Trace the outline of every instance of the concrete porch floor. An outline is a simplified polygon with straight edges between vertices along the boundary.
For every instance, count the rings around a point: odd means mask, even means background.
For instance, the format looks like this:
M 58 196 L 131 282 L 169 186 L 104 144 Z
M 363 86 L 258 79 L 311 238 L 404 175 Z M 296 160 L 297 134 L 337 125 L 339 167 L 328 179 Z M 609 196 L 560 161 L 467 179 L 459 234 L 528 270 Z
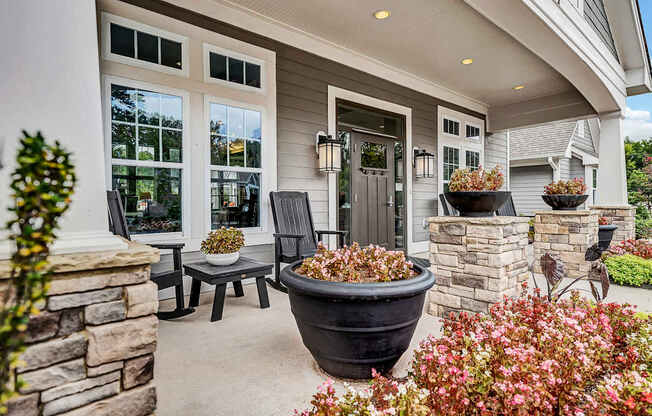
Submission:
M 320 370 L 303 344 L 291 312 L 287 295 L 268 287 L 271 308 L 259 309 L 255 285 L 244 285 L 245 297 L 236 298 L 231 287 L 227 291 L 223 320 L 209 323 L 213 293 L 202 293 L 196 313 L 178 320 L 160 322 L 158 347 L 156 354 L 155 375 L 158 397 L 157 416 L 232 416 L 288 416 L 295 409 L 302 410 L 308 406 L 312 395 L 328 375 Z M 427 334 L 439 335 L 441 326 L 438 319 L 424 312 L 413 337 L 411 346 L 394 369 L 395 375 L 405 375 L 412 357 L 412 351 Z M 167 310 L 174 308 L 174 300 L 161 301 L 160 309 Z M 338 392 L 343 392 L 342 381 L 335 380 Z

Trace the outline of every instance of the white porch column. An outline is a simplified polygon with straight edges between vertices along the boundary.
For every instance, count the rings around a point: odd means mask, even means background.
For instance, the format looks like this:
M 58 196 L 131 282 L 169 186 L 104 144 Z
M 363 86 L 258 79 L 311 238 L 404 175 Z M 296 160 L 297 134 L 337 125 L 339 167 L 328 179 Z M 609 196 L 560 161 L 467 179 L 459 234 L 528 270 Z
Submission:
M 628 203 L 627 194 L 627 188 L 623 129 L 623 122 L 624 116 L 621 112 L 605 114 L 600 116 L 601 127 L 599 149 L 598 190 L 598 205 L 625 205 Z
M 103 138 L 95 0 L 60 0 L 54 1 L 22 0 L 1 2 L 0 7 L 0 96 L 0 141 L 4 141 L 3 161 L 4 167 L 0 172 L 0 230 L 8 219 L 10 173 L 14 167 L 13 161 L 17 144 L 23 128 L 32 134 L 39 130 L 51 141 L 58 139 L 68 150 L 73 151 L 78 183 L 71 208 L 64 219 L 54 251 L 60 253 L 105 250 L 126 248 L 126 244 L 109 233 L 106 207 Z M 3 229 L 0 233 L 0 259 L 8 258 L 10 246 Z

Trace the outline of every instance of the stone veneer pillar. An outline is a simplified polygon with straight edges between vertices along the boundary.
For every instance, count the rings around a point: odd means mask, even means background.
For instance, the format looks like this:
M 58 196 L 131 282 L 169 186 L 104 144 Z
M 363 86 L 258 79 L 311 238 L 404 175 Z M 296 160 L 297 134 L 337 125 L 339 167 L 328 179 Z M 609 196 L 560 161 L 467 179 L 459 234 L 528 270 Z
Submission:
M 586 249 L 598 242 L 598 216 L 596 211 L 588 210 L 567 211 L 556 210 L 554 211 L 544 211 L 536 213 L 534 226 L 535 230 L 534 245 L 534 263 L 533 272 L 541 275 L 540 257 L 546 253 L 557 255 L 566 265 L 568 277 L 574 278 L 588 275 L 590 268 L 591 262 L 585 260 Z
M 461 311 L 487 313 L 489 305 L 502 301 L 503 296 L 513 296 L 518 294 L 520 290 L 519 284 L 529 278 L 526 248 L 528 244 L 528 217 L 494 217 L 480 218 L 458 217 L 429 217 L 431 269 L 436 276 L 436 283 L 429 293 L 429 314 L 441 317 L 448 317 L 450 313 L 457 313 Z
M 612 222 L 612 224 L 618 226 L 613 235 L 612 244 L 614 244 L 626 240 L 635 238 L 635 215 L 636 209 L 634 206 L 626 205 L 597 205 L 589 207 L 593 210 L 597 211 L 599 217 L 608 217 Z
M 130 242 L 127 250 L 51 256 L 50 260 L 54 273 L 46 304 L 39 315 L 31 317 L 26 333 L 27 347 L 21 358 L 25 364 L 16 370 L 26 384 L 20 391 L 22 395 L 9 401 L 9 415 L 16 416 L 108 416 L 112 415 L 151 416 L 156 409 L 156 392 L 153 380 L 154 354 L 157 344 L 158 320 L 155 314 L 158 309 L 158 291 L 156 285 L 149 280 L 151 263 L 159 261 L 159 250 L 141 244 Z M 0 266 L 0 297 L 9 284 L 9 261 L 1 261 Z

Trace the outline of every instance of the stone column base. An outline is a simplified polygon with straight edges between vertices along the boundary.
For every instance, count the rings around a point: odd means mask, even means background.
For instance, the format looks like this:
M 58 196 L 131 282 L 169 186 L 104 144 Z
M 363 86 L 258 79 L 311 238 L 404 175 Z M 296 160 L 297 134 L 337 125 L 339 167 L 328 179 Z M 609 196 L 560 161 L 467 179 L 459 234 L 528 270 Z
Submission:
M 458 313 L 462 311 L 487 313 L 490 305 L 502 301 L 503 297 L 518 295 L 520 288 L 519 284 L 529 278 L 528 264 L 526 251 L 528 243 L 528 217 L 495 217 L 479 218 L 457 217 L 433 217 L 429 219 L 430 235 L 431 268 L 436 278 L 436 283 L 429 293 L 429 314 L 441 317 L 449 317 L 451 313 Z
M 542 274 L 540 259 L 546 252 L 558 256 L 566 265 L 568 277 L 575 278 L 588 275 L 590 268 L 591 262 L 585 261 L 585 254 L 587 249 L 598 241 L 598 216 L 596 211 L 588 210 L 567 211 L 556 210 L 537 212 L 535 217 L 534 258 L 533 273 Z
M 115 415 L 146 416 L 152 414 L 156 407 L 156 392 L 153 380 L 154 354 L 157 344 L 158 319 L 155 314 L 158 310 L 158 288 L 150 279 L 150 263 L 159 261 L 159 250 L 129 241 L 128 250 L 53 256 L 49 259 L 54 273 L 45 306 L 39 315 L 31 317 L 26 333 L 27 348 L 20 358 L 25 363 L 15 371 L 27 384 L 20 389 L 20 396 L 11 400 L 8 406 L 10 415 L 31 416 L 76 416 Z M 9 262 L 4 261 L 0 263 L 0 293 L 8 287 Z

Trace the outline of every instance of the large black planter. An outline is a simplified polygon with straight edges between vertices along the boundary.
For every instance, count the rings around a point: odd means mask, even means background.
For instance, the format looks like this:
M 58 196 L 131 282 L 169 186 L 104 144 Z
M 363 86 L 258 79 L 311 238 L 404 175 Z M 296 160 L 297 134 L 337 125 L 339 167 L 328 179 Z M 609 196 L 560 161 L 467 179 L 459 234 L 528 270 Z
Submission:
M 608 249 L 612 240 L 614 232 L 618 227 L 615 225 L 600 225 L 598 234 L 599 240 L 598 244 L 600 249 L 603 251 Z
M 561 194 L 557 194 L 549 195 L 545 194 L 541 196 L 545 203 L 553 208 L 553 210 L 576 210 L 578 206 L 579 206 L 585 202 L 589 195 Z
M 371 378 L 371 369 L 384 373 L 390 370 L 409 346 L 414 331 L 422 312 L 426 292 L 435 282 L 434 275 L 428 270 L 415 265 L 415 270 L 421 274 L 411 279 L 384 283 L 352 283 L 323 281 L 307 278 L 294 272 L 301 260 L 283 268 L 280 279 L 288 289 L 291 308 L 304 344 L 311 353 L 321 368 L 331 375 L 344 378 L 359 379 Z
M 457 191 L 455 192 L 445 192 L 444 194 L 448 203 L 460 212 L 460 216 L 467 217 L 489 217 L 494 216 L 495 212 L 503 205 L 511 192 L 505 191 Z

